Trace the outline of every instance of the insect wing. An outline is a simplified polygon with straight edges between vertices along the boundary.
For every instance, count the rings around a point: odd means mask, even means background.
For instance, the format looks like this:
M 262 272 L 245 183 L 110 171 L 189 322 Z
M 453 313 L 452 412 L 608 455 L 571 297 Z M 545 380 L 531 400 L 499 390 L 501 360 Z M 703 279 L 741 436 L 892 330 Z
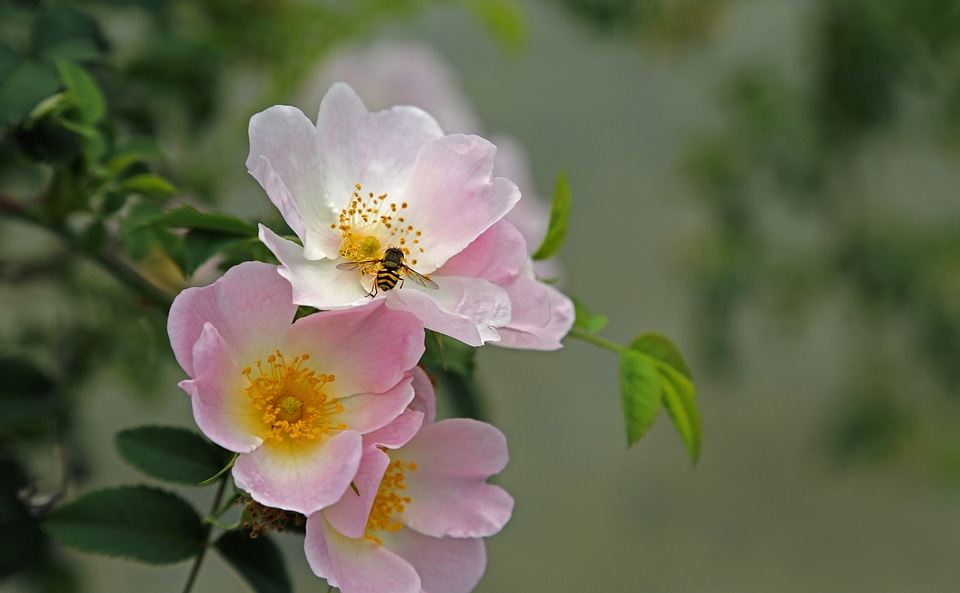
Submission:
M 364 260 L 362 261 L 354 261 L 342 263 L 337 265 L 336 268 L 342 270 L 352 270 L 365 269 L 374 264 L 379 264 L 382 260 Z
M 434 289 L 440 289 L 436 282 L 417 272 L 411 268 L 403 264 L 402 266 L 405 278 L 409 278 L 418 284 L 427 288 Z

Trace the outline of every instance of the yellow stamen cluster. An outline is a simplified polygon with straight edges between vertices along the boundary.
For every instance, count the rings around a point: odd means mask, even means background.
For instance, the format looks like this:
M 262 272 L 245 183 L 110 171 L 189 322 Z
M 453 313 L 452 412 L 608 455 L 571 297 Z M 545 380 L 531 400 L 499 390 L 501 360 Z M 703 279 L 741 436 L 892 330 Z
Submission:
M 394 515 L 402 514 L 406 505 L 412 501 L 410 497 L 400 495 L 406 488 L 404 481 L 404 469 L 414 472 L 417 468 L 415 461 L 407 464 L 400 460 L 396 460 L 388 466 L 382 479 L 367 522 L 365 537 L 382 545 L 382 540 L 375 536 L 373 532 L 380 531 L 396 532 L 402 528 L 403 524 L 399 519 L 395 519 Z
M 288 362 L 278 350 L 268 357 L 266 366 L 259 360 L 256 364 L 258 376 L 254 376 L 252 368 L 248 366 L 242 371 L 250 383 L 246 390 L 256 409 L 262 412 L 262 421 L 271 429 L 267 437 L 282 441 L 285 437 L 297 440 L 312 440 L 331 430 L 344 430 L 347 426 L 341 422 L 335 422 L 332 417 L 345 410 L 335 397 L 328 396 L 323 390 L 324 385 L 335 380 L 335 375 L 319 374 L 303 365 L 310 359 L 309 353 L 298 356 Z
M 409 205 L 405 202 L 388 202 L 387 194 L 375 195 L 372 191 L 363 196 L 361 185 L 356 183 L 352 198 L 347 208 L 341 210 L 338 223 L 331 224 L 331 229 L 339 230 L 341 237 L 340 256 L 355 261 L 381 260 L 388 247 L 394 246 L 402 250 L 406 257 L 411 257 L 411 248 L 415 253 L 423 253 L 423 249 L 419 244 L 422 233 L 406 221 L 402 213 Z M 410 265 L 416 265 L 417 261 L 415 257 L 407 261 Z

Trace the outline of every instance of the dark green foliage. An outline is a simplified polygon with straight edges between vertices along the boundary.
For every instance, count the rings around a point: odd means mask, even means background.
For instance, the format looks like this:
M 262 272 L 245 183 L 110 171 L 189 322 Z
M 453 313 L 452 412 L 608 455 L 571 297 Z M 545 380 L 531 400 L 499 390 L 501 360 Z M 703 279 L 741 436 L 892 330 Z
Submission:
M 232 454 L 211 443 L 199 434 L 190 430 L 175 427 L 145 426 L 118 432 L 115 438 L 116 447 L 121 456 L 129 463 L 145 474 L 161 480 L 190 485 L 196 485 L 217 474 L 230 461 Z
M 199 515 L 186 501 L 171 493 L 144 486 L 126 486 L 117 488 L 96 491 L 61 506 L 47 516 L 43 523 L 44 529 L 59 542 L 85 552 L 119 557 L 152 564 L 165 564 L 179 562 L 196 555 L 205 544 L 204 539 L 205 534 Z
M 225 533 L 214 544 L 215 548 L 228 563 L 232 567 L 239 572 L 256 593 L 291 593 L 292 585 L 286 570 L 286 566 L 280 551 L 268 536 L 262 533 L 253 539 L 249 531 L 237 530 Z

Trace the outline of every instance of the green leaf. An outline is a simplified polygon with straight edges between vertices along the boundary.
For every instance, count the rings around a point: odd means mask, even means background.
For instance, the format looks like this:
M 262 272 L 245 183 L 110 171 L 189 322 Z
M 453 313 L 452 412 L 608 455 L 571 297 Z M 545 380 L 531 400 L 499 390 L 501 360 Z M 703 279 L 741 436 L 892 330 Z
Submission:
M 555 185 L 550 220 L 547 234 L 543 242 L 532 256 L 533 260 L 543 260 L 554 256 L 563 244 L 567 231 L 572 203 L 569 181 L 565 172 L 561 172 L 557 177 Z
M 575 297 L 571 297 L 575 307 L 575 318 L 574 327 L 578 328 L 593 334 L 598 332 L 604 328 L 607 324 L 608 320 L 606 316 L 595 314 L 588 310 L 584 303 Z
M 192 275 L 197 269 L 215 255 L 224 250 L 231 248 L 234 243 L 246 241 L 248 239 L 239 239 L 234 235 L 216 231 L 192 230 L 184 237 L 185 272 L 188 276 Z
M 421 362 L 430 374 L 450 373 L 469 378 L 473 376 L 476 364 L 476 355 L 477 349 L 460 341 L 438 333 L 428 331 L 425 341 L 425 353 L 421 360 Z
M 178 190 L 175 186 L 161 176 L 150 173 L 145 173 L 132 176 L 124 180 L 120 187 L 120 191 L 125 191 L 131 193 L 137 193 L 152 198 L 162 199 L 176 194 Z
M 232 567 L 240 573 L 256 593 L 291 593 L 292 587 L 280 549 L 263 533 L 252 539 L 248 531 L 229 531 L 222 536 L 215 542 L 215 548 Z
M 13 70 L 21 63 L 23 59 L 20 54 L 2 42 L 0 42 L 0 87 Z
M 202 212 L 189 205 L 184 205 L 141 220 L 136 225 L 141 226 L 148 226 L 172 228 L 185 228 L 198 229 L 228 233 L 242 237 L 255 237 L 259 234 L 257 225 L 230 215 L 214 212 Z
M 31 45 L 33 54 L 49 59 L 63 58 L 78 62 L 98 60 L 103 56 L 106 45 L 96 20 L 84 13 L 69 7 L 57 5 L 48 8 L 39 15 L 33 24 L 31 32 Z
M 88 124 L 95 124 L 102 119 L 106 111 L 104 98 L 102 92 L 97 84 L 86 70 L 67 60 L 57 59 L 55 63 L 61 81 L 77 109 L 79 121 Z
M 620 354 L 620 379 L 622 403 L 629 447 L 640 440 L 653 423 L 660 411 L 662 395 L 661 381 L 656 366 L 650 358 L 639 352 L 625 348 Z
M 205 535 L 200 517 L 190 504 L 172 493 L 144 486 L 124 486 L 117 488 L 95 491 L 62 506 L 47 516 L 43 523 L 44 529 L 55 539 L 63 544 L 84 552 L 101 554 L 154 564 L 175 563 L 197 555 L 205 546 Z
M 55 94 L 59 88 L 60 83 L 55 70 L 51 66 L 27 61 L 23 61 L 10 72 L 0 88 L 0 126 L 9 122 L 24 120 L 39 103 L 51 95 Z
M 667 380 L 662 381 L 663 397 L 664 403 L 691 456 L 693 463 L 697 462 L 700 453 L 702 441 L 702 427 L 698 408 L 695 399 L 695 388 L 688 378 L 671 368 L 664 369 L 661 367 L 662 376 Z
M 229 462 L 231 454 L 191 430 L 176 427 L 145 426 L 118 432 L 115 438 L 115 445 L 122 458 L 131 465 L 145 474 L 158 479 L 183 484 L 195 485 L 216 474 Z
M 652 358 L 676 370 L 688 379 L 692 379 L 690 371 L 680 352 L 669 338 L 659 333 L 650 332 L 640 335 L 631 342 L 629 348 L 647 354 Z

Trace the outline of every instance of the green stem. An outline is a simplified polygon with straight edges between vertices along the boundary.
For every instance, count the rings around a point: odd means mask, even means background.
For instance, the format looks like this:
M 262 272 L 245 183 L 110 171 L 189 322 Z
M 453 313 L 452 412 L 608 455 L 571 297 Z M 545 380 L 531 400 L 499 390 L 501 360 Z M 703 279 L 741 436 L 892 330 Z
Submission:
M 150 282 L 133 268 L 108 250 L 88 251 L 65 226 L 58 224 L 51 224 L 35 213 L 23 207 L 20 203 L 0 194 L 0 214 L 42 228 L 55 234 L 75 251 L 80 253 L 98 264 L 115 278 L 139 294 L 146 300 L 164 311 L 168 311 L 172 303 L 172 297 L 165 291 Z
M 568 336 L 587 342 L 604 349 L 610 350 L 618 354 L 624 350 L 623 346 L 576 328 L 573 328 L 568 334 Z
M 208 522 L 203 527 L 204 531 L 203 535 L 204 545 L 198 554 L 192 566 L 186 582 L 181 593 L 190 593 L 206 554 L 209 544 L 208 540 L 214 526 L 212 523 Z M 211 509 L 211 514 L 215 513 L 220 507 L 222 497 L 229 480 L 225 476 L 221 481 L 216 493 Z

